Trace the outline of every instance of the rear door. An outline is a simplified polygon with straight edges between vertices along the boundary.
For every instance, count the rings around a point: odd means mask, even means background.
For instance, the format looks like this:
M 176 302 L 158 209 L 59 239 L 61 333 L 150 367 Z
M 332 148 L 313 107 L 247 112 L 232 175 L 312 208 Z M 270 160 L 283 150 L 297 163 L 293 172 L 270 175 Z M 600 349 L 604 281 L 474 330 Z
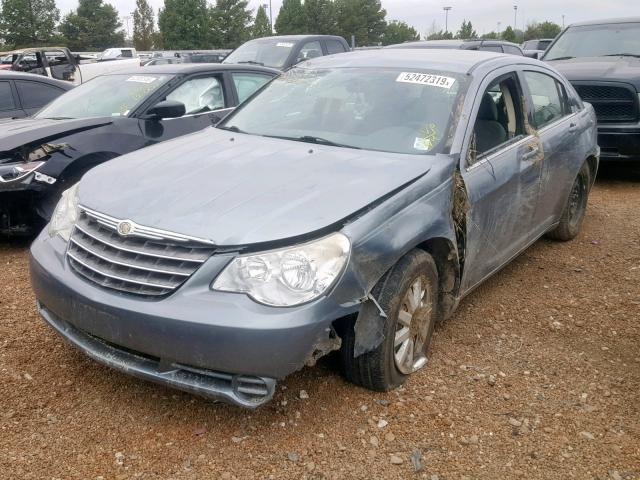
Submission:
M 17 91 L 22 107 L 28 117 L 39 111 L 40 109 L 65 92 L 64 90 L 44 83 L 34 81 L 22 80 L 16 80 L 15 83 Z
M 246 72 L 238 71 L 240 72 L 229 72 L 232 81 L 231 84 L 235 94 L 235 101 L 234 105 L 236 106 L 242 103 L 265 84 L 269 82 L 274 77 L 263 73 L 246 71 Z
M 324 41 L 327 53 L 329 55 L 341 53 L 345 53 L 347 51 L 344 45 L 340 41 L 333 39 L 325 39 Z
M 535 220 L 540 226 L 542 233 L 557 220 L 559 205 L 563 205 L 565 201 L 566 186 L 573 184 L 574 167 L 569 160 L 573 155 L 572 151 L 577 136 L 588 127 L 572 110 L 562 81 L 548 70 L 528 66 L 521 74 L 526 94 L 529 122 L 539 138 L 544 154 L 539 205 Z
M 0 118 L 11 118 L 15 117 L 18 118 L 26 116 L 25 112 L 21 109 L 15 93 L 13 82 L 9 80 L 0 81 Z
M 496 271 L 534 240 L 536 228 L 533 222 L 538 200 L 542 154 L 537 138 L 528 131 L 524 108 L 521 100 L 523 92 L 516 70 L 512 67 L 506 67 L 486 76 L 475 99 L 471 119 L 464 144 L 461 170 L 469 201 L 466 230 L 465 268 L 462 289 L 467 291 Z

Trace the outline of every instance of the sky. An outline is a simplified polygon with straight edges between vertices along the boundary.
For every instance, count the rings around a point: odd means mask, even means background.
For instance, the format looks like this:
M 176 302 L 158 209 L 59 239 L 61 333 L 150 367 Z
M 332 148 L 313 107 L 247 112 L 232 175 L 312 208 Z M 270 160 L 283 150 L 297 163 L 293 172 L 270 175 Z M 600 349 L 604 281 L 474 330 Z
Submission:
M 434 25 L 439 29 L 444 29 L 445 21 L 444 6 L 451 6 L 448 17 L 448 26 L 450 31 L 456 31 L 464 19 L 470 20 L 479 35 L 496 29 L 499 21 L 501 30 L 514 23 L 514 5 L 518 6 L 516 21 L 516 27 L 521 28 L 530 22 L 550 20 L 562 25 L 563 17 L 567 25 L 573 22 L 605 18 L 640 16 L 640 0 L 457 0 L 382 0 L 383 7 L 387 12 L 387 20 L 397 20 L 404 21 L 413 26 L 422 35 L 428 33 Z M 135 8 L 135 0 L 105 0 L 105 3 L 110 3 L 118 9 L 122 18 L 131 14 Z M 77 0 L 56 0 L 62 16 L 77 7 Z M 272 0 L 273 16 L 274 23 L 282 0 Z M 250 8 L 257 10 L 258 6 L 270 0 L 249 0 Z M 164 4 L 163 0 L 149 0 L 155 11 Z M 132 30 L 132 20 L 129 20 L 129 30 Z M 122 20 L 123 26 L 127 22 Z

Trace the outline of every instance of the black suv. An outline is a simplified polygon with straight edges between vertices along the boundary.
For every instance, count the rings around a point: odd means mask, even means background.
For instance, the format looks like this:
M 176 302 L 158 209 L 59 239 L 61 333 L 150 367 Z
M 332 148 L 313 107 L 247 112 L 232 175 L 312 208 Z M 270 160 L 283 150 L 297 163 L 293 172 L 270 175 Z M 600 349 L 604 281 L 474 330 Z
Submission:
M 563 31 L 546 51 L 542 59 L 549 63 L 566 76 L 583 100 L 592 104 L 596 112 L 598 124 L 598 142 L 601 149 L 601 159 L 611 161 L 640 161 L 640 17 L 605 20 L 572 24 Z
M 351 51 L 345 39 L 339 36 L 325 35 L 285 35 L 260 38 L 248 41 L 229 54 L 221 63 L 230 64 L 250 64 L 285 70 L 303 61 L 322 56 Z
M 523 56 L 523 51 L 519 45 L 505 41 L 489 39 L 485 40 L 477 39 L 471 39 L 467 40 L 432 40 L 409 42 L 387 46 L 386 48 L 413 48 L 436 49 L 459 49 L 488 51 Z

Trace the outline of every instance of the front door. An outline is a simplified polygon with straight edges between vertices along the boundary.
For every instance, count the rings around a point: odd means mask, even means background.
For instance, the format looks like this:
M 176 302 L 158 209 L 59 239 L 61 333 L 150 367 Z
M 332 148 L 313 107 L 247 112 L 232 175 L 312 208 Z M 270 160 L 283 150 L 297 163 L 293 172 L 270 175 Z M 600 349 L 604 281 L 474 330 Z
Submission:
M 158 120 L 140 120 L 142 130 L 149 144 L 160 142 L 206 128 L 217 124 L 233 107 L 231 96 L 229 92 L 229 88 L 225 86 L 223 75 L 219 73 L 191 76 L 177 86 L 163 98 L 157 100 L 173 100 L 185 104 L 185 114 L 181 117 Z
M 541 169 L 543 154 L 539 140 L 533 135 L 525 117 L 522 88 L 517 73 L 503 69 L 485 78 L 474 104 L 471 126 L 465 146 L 466 157 L 462 161 L 461 170 L 469 202 L 469 210 L 467 214 L 465 259 L 462 286 L 463 292 L 472 288 L 496 271 L 530 243 L 534 238 L 535 227 L 533 223 L 538 200 Z

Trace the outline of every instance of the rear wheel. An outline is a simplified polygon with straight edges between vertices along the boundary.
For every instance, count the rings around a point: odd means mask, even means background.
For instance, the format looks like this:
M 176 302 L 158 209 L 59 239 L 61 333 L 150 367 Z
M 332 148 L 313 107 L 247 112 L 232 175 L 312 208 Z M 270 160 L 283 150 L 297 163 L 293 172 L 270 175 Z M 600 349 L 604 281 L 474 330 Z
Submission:
M 585 216 L 587 205 L 589 191 L 591 184 L 590 172 L 588 164 L 584 163 L 575 180 L 568 198 L 559 223 L 554 229 L 548 232 L 547 236 L 553 239 L 563 241 L 571 240 L 576 237 L 580 230 Z
M 353 326 L 350 326 L 344 335 L 341 353 L 344 372 L 348 380 L 363 387 L 378 391 L 385 391 L 398 387 L 406 380 L 407 376 L 425 366 L 428 360 L 428 352 L 437 315 L 438 279 L 436 264 L 430 255 L 420 250 L 414 250 L 405 255 L 388 273 L 373 290 L 374 296 L 387 316 L 384 323 L 384 339 L 378 347 L 355 358 L 353 354 L 356 340 Z M 362 311 L 367 313 L 359 321 L 378 321 L 366 315 L 379 315 L 379 311 L 371 309 Z

